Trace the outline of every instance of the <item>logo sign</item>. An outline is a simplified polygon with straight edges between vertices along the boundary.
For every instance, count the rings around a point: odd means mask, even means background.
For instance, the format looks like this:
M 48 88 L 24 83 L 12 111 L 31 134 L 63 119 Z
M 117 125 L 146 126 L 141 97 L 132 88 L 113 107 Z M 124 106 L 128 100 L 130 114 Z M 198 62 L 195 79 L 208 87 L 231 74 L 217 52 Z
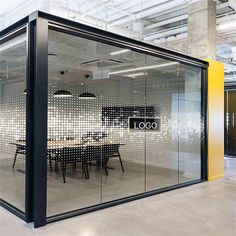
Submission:
M 148 131 L 156 131 L 160 132 L 161 130 L 161 119 L 158 117 L 129 117 L 129 129 L 131 130 Z

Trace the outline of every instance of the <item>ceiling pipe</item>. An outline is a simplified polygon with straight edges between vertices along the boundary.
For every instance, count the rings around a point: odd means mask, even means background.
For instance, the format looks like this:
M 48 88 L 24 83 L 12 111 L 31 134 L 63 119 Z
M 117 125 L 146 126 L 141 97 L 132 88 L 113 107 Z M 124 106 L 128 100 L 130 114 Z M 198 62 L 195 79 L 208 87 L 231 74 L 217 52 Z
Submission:
M 124 5 L 123 3 L 121 7 L 120 5 L 120 8 L 127 9 L 132 9 L 132 14 L 136 14 L 138 13 L 142 14 L 142 12 L 153 7 L 155 5 L 161 4 L 167 1 L 168 0 L 158 0 L 152 1 L 154 0 L 150 0 L 146 1 L 143 1 L 142 4 L 137 4 L 137 3 L 134 5 L 133 1 L 126 1 Z M 119 21 L 126 17 L 125 16 L 121 17 L 119 13 L 115 14 L 112 14 L 112 13 L 108 15 L 108 20 L 111 24 L 115 25 L 119 23 L 116 22 Z
M 141 12 L 133 14 L 139 19 L 143 19 L 144 17 L 153 15 L 159 12 L 162 12 L 166 10 L 171 10 L 173 8 L 177 7 L 177 6 L 186 4 L 186 1 L 184 0 L 174 0 L 170 2 L 168 0 L 167 3 L 157 5 L 156 7 L 152 7 L 148 9 L 144 10 L 141 11 Z M 124 23 L 129 21 L 130 20 L 129 17 L 125 17 L 118 20 L 113 21 L 111 25 L 116 25 L 121 23 L 124 24 Z
M 176 35 L 182 33 L 187 32 L 187 28 L 188 28 L 186 24 L 183 26 L 177 27 L 161 31 L 159 31 L 156 33 L 144 36 L 144 40 L 148 41 L 152 41 L 156 39 L 164 38 L 170 36 Z
M 187 39 L 187 33 L 183 33 L 179 34 L 175 36 L 171 36 L 166 38 L 162 38 L 154 40 L 153 42 L 157 44 L 163 44 L 173 42 L 179 41 L 183 41 L 183 40 Z
M 155 28 L 160 27 L 164 25 L 170 24 L 178 21 L 184 20 L 188 18 L 188 14 L 182 14 L 184 15 L 179 15 L 179 16 L 168 19 L 163 21 L 148 25 L 144 27 L 144 30 L 149 30 Z M 224 8 L 230 7 L 230 6 L 229 2 L 225 2 L 227 3 L 218 4 L 217 6 L 217 10 L 220 10 Z
M 72 18 L 78 22 L 79 22 L 95 27 L 108 30 L 109 31 L 114 33 L 132 38 L 139 38 L 139 32 L 136 32 L 132 30 L 127 29 L 122 27 L 116 26 L 111 26 L 105 21 L 101 20 L 97 20 L 96 18 L 88 16 L 81 17 L 81 14 L 77 11 L 73 9 L 67 8 L 63 6 L 60 6 L 59 9 L 55 10 L 55 7 L 54 10 L 55 11 L 54 15 L 57 12 L 60 16 L 68 18 L 68 15 Z
M 175 17 L 159 22 L 149 25 L 145 27 L 144 26 L 144 30 L 148 30 L 159 27 L 165 25 L 175 22 L 186 19 L 188 18 L 188 14 L 183 14 L 185 15 L 182 15 Z
M 185 23 L 184 25 L 180 25 L 178 28 L 176 27 L 169 28 L 163 31 L 158 31 L 155 33 L 147 35 L 144 35 L 144 40 L 150 41 L 168 37 L 172 36 L 176 36 L 178 34 L 186 33 L 187 31 L 187 27 Z M 216 19 L 217 25 L 218 25 L 224 22 L 235 21 L 236 19 L 236 15 L 227 15 L 223 17 L 221 17 Z M 225 29 L 223 30 L 218 28 L 217 26 L 217 31 L 221 36 L 227 33 L 227 31 L 229 31 L 232 29 Z M 144 30 L 146 28 L 145 26 Z
M 105 17 L 109 22 L 108 17 L 114 15 L 114 10 L 120 17 L 120 15 L 129 16 L 130 14 L 131 13 L 127 11 L 120 8 L 116 6 L 113 6 L 110 2 L 110 0 L 108 0 L 104 2 L 98 1 L 96 1 L 95 4 L 93 4 L 91 8 L 87 8 L 80 18 L 81 19 L 86 16 L 97 15 L 95 14 L 102 16 L 100 15 L 104 15 L 104 17 L 102 17 L 101 17 L 104 21 L 105 19 L 103 18 Z M 113 10 L 113 11 L 107 11 L 107 9 Z

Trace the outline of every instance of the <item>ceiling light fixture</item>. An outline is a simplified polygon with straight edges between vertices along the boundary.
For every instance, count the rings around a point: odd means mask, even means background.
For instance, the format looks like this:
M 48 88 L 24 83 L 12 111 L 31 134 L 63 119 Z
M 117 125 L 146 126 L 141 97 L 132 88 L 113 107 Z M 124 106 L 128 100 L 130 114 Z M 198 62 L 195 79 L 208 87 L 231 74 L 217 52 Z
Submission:
M 139 73 L 129 74 L 123 75 L 123 76 L 135 78 L 135 77 L 140 76 L 147 75 L 147 73 L 144 73 L 143 72 Z
M 26 96 L 27 92 L 27 91 L 26 88 L 23 92 L 23 94 L 25 94 Z
M 26 41 L 26 38 L 23 36 L 19 36 L 21 37 L 17 39 L 14 41 L 9 41 L 5 43 L 5 44 L 1 46 L 0 51 L 1 52 L 2 52 L 8 49 L 11 49 L 17 46 L 23 45 L 23 42 L 25 45 Z
M 58 98 L 65 98 L 72 97 L 72 93 L 66 90 L 60 90 L 56 91 L 53 95 L 53 97 Z
M 115 51 L 110 53 L 110 55 L 116 55 L 121 54 L 132 51 L 128 49 L 122 49 L 124 50 Z
M 85 92 L 79 95 L 79 97 L 80 100 L 95 100 L 96 98 L 96 97 L 93 93 Z
M 232 22 L 228 22 L 219 24 L 218 28 L 219 30 L 223 30 L 232 28 L 236 27 L 236 21 L 230 21 Z
M 234 81 L 236 82 L 236 76 L 225 76 L 225 78 L 224 76 L 225 80 L 229 80 Z
M 53 60 L 57 59 L 57 54 L 53 53 L 48 53 L 48 57 L 50 61 L 52 59 Z
M 236 61 L 236 47 L 233 47 L 232 50 L 232 57 L 233 61 Z
M 119 71 L 109 72 L 110 75 L 116 74 L 120 74 L 123 73 L 136 71 L 141 70 L 146 70 L 155 68 L 159 68 L 169 66 L 175 65 L 180 63 L 176 62 L 169 62 L 171 63 L 167 63 L 155 65 L 149 66 L 139 67 L 131 69 L 121 70 Z
M 72 93 L 66 90 L 62 90 L 64 89 L 60 90 L 57 90 L 57 91 L 53 93 L 53 97 L 58 98 L 66 98 L 74 96 L 72 94 Z M 64 74 L 66 74 L 64 73 L 68 71 L 66 71 L 60 71 L 61 78 Z

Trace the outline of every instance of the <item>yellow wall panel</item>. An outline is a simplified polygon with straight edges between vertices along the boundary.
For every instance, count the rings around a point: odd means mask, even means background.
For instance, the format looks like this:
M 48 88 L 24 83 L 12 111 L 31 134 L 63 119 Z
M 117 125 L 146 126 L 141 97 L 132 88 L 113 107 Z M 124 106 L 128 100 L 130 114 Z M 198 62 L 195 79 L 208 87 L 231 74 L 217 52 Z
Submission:
M 217 62 L 213 60 L 206 60 L 209 62 L 208 75 L 208 180 L 212 180 L 224 176 L 224 64 Z

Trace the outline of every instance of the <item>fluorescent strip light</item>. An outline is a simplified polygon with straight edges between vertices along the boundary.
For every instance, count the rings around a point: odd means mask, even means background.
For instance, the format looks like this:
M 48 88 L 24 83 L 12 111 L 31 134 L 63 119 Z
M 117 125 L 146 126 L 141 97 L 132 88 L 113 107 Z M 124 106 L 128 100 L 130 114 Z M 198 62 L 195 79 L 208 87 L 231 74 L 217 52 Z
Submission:
M 3 46 L 1 46 L 0 51 L 1 52 L 2 52 L 8 49 L 11 49 L 16 46 L 19 46 L 24 43 L 26 46 L 26 39 L 23 35 L 23 37 L 17 39 L 17 40 L 6 42 L 8 43 L 3 44 Z
M 95 97 L 79 97 L 80 100 L 95 100 L 97 98 Z
M 231 21 L 233 22 L 230 22 L 219 24 L 218 28 L 219 30 L 223 30 L 232 28 L 236 27 L 236 21 Z
M 72 95 L 66 94 L 62 94 L 60 95 L 53 95 L 54 98 L 67 98 L 72 97 Z
M 233 61 L 236 61 L 236 47 L 233 47 L 232 49 L 232 53 Z
M 124 50 L 115 51 L 110 53 L 110 55 L 116 55 L 124 53 L 131 51 L 132 50 L 126 49 L 122 49 Z
M 122 76 L 131 77 L 135 77 L 140 76 L 147 75 L 147 73 L 144 73 L 140 72 L 142 73 L 137 73 L 124 75 Z
M 169 63 L 160 64 L 156 65 L 148 66 L 141 67 L 130 69 L 129 69 L 118 71 L 111 72 L 109 73 L 110 75 L 117 74 L 125 73 L 130 72 L 141 70 L 146 70 L 156 68 L 164 67 L 178 64 L 180 63 L 176 62 L 171 62 Z
M 199 1 L 200 0 L 186 0 L 188 1 L 186 2 L 191 4 Z
M 109 27 L 110 27 L 124 23 L 131 21 L 130 20 L 130 18 L 129 17 L 125 17 L 125 18 L 114 22 L 110 24 L 109 23 Z
M 225 76 L 225 80 L 229 80 L 234 81 L 236 82 L 236 76 Z

